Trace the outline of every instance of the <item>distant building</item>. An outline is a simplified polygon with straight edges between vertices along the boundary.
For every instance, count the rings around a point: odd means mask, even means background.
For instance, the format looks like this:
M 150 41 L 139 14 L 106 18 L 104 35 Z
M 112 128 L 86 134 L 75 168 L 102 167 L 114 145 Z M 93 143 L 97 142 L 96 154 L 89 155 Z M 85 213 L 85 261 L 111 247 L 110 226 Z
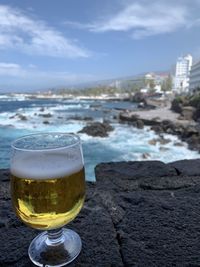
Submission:
M 174 85 L 175 91 L 182 92 L 188 91 L 189 87 L 190 72 L 192 65 L 192 56 L 188 54 L 188 55 L 183 57 L 179 57 L 176 64 L 175 76 L 174 81 Z
M 196 63 L 192 66 L 190 73 L 189 89 L 191 91 L 196 90 L 194 89 L 200 88 L 200 61 Z
M 134 77 L 131 79 L 125 79 L 120 82 L 121 88 L 123 88 L 135 91 L 140 90 L 140 91 L 145 93 L 150 91 L 152 89 L 157 92 L 160 92 L 162 83 L 169 75 L 169 73 L 167 72 L 148 72 L 150 73 L 145 73 Z M 115 86 L 117 87 L 117 85 L 115 82 Z
M 147 73 L 145 76 L 145 78 L 146 88 L 149 89 L 151 88 L 152 84 L 154 84 L 153 89 L 156 91 L 154 92 L 161 93 L 162 91 L 162 87 L 161 89 L 163 81 L 169 76 L 169 73 L 165 72 L 155 73 L 151 72 L 153 73 Z

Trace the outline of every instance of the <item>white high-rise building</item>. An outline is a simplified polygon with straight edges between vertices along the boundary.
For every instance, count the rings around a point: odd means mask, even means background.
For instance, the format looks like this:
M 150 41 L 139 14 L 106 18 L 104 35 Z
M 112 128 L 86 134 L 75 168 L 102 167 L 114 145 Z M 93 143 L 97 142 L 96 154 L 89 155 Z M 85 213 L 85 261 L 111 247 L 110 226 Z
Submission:
M 181 92 L 187 91 L 189 87 L 189 80 L 190 72 L 192 65 L 192 56 L 188 54 L 188 55 L 183 57 L 179 57 L 176 64 L 176 69 L 174 83 L 175 90 Z
M 200 88 L 200 61 L 197 62 L 193 65 L 192 66 L 190 74 L 189 89 L 191 91 L 196 90 L 194 89 Z

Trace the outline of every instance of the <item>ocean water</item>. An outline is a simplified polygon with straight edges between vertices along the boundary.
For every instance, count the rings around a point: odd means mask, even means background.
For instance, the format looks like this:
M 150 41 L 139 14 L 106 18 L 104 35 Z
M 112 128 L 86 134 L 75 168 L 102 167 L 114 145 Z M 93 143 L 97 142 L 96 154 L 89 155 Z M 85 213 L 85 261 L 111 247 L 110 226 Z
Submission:
M 135 109 L 136 105 L 129 102 L 82 100 L 75 99 L 65 100 L 60 99 L 54 100 L 44 99 L 40 100 L 36 99 L 28 100 L 23 97 L 13 97 L 0 95 L 0 168 L 8 168 L 10 156 L 10 145 L 13 140 L 24 135 L 39 132 L 55 131 L 66 132 L 72 132 L 76 133 L 86 125 L 87 121 L 77 118 L 77 116 L 82 117 L 91 117 L 96 121 L 109 120 L 114 127 L 114 131 L 110 133 L 108 137 L 104 138 L 87 136 L 87 134 L 79 134 L 82 141 L 87 180 L 95 181 L 94 169 L 97 164 L 102 162 L 119 161 L 146 160 L 160 160 L 165 162 L 169 162 L 182 159 L 200 158 L 200 154 L 187 148 L 187 144 L 183 143 L 181 147 L 174 144 L 182 142 L 176 136 L 168 135 L 163 136 L 171 141 L 163 146 L 159 141 L 154 145 L 149 144 L 150 140 L 159 138 L 156 134 L 147 127 L 143 129 L 137 129 L 131 126 L 120 124 L 112 116 L 116 116 L 120 109 Z M 25 116 L 26 120 L 21 120 L 18 114 Z M 49 118 L 42 117 L 45 114 L 50 114 Z

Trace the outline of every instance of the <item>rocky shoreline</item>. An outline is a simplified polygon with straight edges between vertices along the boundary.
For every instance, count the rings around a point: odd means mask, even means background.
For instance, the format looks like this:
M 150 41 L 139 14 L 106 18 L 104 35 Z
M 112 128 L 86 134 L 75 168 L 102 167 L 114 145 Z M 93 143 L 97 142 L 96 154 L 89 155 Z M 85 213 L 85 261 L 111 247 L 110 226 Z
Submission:
M 191 107 L 184 107 L 181 114 L 173 112 L 169 106 L 165 107 L 159 108 L 139 108 L 138 110 L 134 111 L 127 110 L 118 112 L 118 116 L 116 111 L 116 115 L 113 116 L 113 121 L 117 121 L 120 123 L 126 123 L 137 128 L 142 129 L 146 126 L 150 126 L 150 129 L 154 131 L 161 136 L 165 133 L 175 135 L 188 144 L 188 148 L 200 152 L 200 124 L 192 119 L 192 116 L 195 110 Z M 107 137 L 113 129 L 111 125 L 112 121 L 105 120 L 102 122 L 94 121 L 92 117 L 73 116 L 69 119 L 84 121 L 88 124 L 78 133 L 85 133 L 91 136 Z M 43 118 L 44 118 L 43 124 L 50 124 L 49 118 L 51 120 L 52 114 L 50 113 L 35 114 Z M 27 117 L 23 114 L 17 113 L 16 115 L 10 118 L 14 118 L 16 117 L 23 121 L 27 121 Z M 44 112 L 44 108 L 39 111 Z M 59 120 L 64 118 L 59 116 Z
M 83 244 L 82 252 L 76 261 L 68 266 L 75 267 L 142 267 L 146 266 L 153 267 L 161 266 L 165 267 L 178 266 L 183 267 L 200 266 L 200 244 L 199 240 L 200 226 L 200 214 L 199 210 L 200 204 L 200 160 L 184 160 L 167 164 L 157 161 L 135 162 L 116 162 L 99 164 L 96 168 L 96 183 L 87 183 L 87 194 L 84 207 L 79 215 L 69 226 L 80 234 Z M 38 232 L 26 226 L 18 220 L 12 210 L 9 189 L 9 177 L 8 170 L 0 170 L 0 267 L 34 267 L 28 258 L 27 249 L 31 241 Z
M 200 124 L 187 117 L 180 117 L 180 115 L 175 113 L 168 108 L 154 109 L 151 116 L 151 110 L 147 111 L 142 111 L 130 112 L 128 111 L 119 113 L 119 123 L 127 123 L 138 128 L 142 128 L 145 126 L 150 126 L 150 129 L 154 131 L 161 136 L 165 133 L 175 135 L 179 137 L 180 139 L 188 144 L 189 149 L 194 150 L 200 151 Z

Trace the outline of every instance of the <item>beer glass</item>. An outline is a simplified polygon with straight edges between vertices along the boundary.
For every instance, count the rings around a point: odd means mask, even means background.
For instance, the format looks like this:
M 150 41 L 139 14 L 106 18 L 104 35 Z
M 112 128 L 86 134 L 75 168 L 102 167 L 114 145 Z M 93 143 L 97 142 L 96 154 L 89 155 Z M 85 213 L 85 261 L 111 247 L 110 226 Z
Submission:
M 38 266 L 63 266 L 73 261 L 79 255 L 82 246 L 80 237 L 77 233 L 69 229 L 61 228 L 66 224 L 74 219 L 82 208 L 85 194 L 85 183 L 84 168 L 81 144 L 78 136 L 73 134 L 61 133 L 43 133 L 29 135 L 18 139 L 12 143 L 11 166 L 11 193 L 13 206 L 16 214 L 25 224 L 33 228 L 46 231 L 41 233 L 31 242 L 28 252 L 30 258 L 33 263 Z

